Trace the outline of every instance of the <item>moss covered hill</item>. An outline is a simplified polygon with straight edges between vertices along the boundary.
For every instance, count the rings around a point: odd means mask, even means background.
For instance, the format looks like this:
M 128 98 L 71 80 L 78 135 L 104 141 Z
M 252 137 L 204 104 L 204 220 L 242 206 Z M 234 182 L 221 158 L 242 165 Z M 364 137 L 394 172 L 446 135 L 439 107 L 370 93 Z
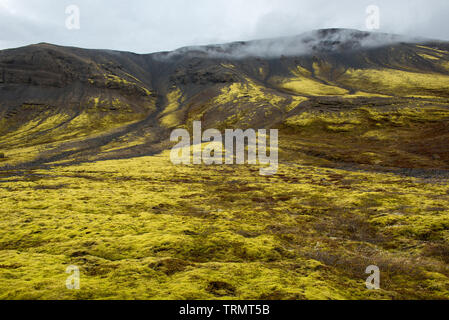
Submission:
M 270 299 L 449 298 L 449 145 L 449 43 L 350 30 L 332 29 L 315 31 L 295 37 L 186 48 L 170 52 L 141 55 L 125 52 L 80 49 L 41 44 L 0 52 L 0 298 L 88 299 L 93 298 Z M 279 128 L 279 174 L 263 178 L 255 166 L 173 166 L 169 160 L 169 134 L 176 127 L 190 128 L 193 120 L 201 120 L 204 128 Z M 365 268 L 373 263 L 381 269 L 381 291 L 365 290 Z M 66 266 L 79 265 L 82 276 L 80 292 L 65 289 Z
M 396 166 L 402 161 L 409 166 L 445 167 L 449 156 L 444 146 L 448 129 L 438 121 L 424 122 L 420 120 L 444 117 L 445 105 L 449 98 L 449 60 L 447 43 L 423 41 L 415 43 L 397 36 L 331 29 L 318 31 L 295 37 L 202 47 L 190 47 L 171 52 L 145 55 L 101 50 L 88 50 L 41 44 L 0 52 L 0 107 L 1 135 L 0 150 L 8 154 L 7 163 L 48 162 L 60 160 L 115 158 L 149 154 L 162 150 L 170 129 L 180 126 L 189 126 L 192 120 L 202 120 L 205 127 L 224 128 L 254 128 L 286 126 L 299 135 L 306 132 L 309 139 L 320 138 L 316 142 L 323 145 L 327 139 L 333 140 L 330 146 L 301 146 L 304 152 L 320 153 L 323 158 L 335 157 L 346 158 L 346 154 L 334 154 L 355 151 L 349 160 L 372 161 L 371 157 L 361 157 L 366 146 L 378 149 L 387 164 Z M 318 112 L 340 119 L 335 122 L 314 117 Z M 389 148 L 396 148 L 397 155 L 382 154 Z M 398 123 L 414 130 L 397 129 Z M 310 117 L 315 118 L 306 123 L 299 118 Z M 17 151 L 18 147 L 27 149 L 26 155 Z M 381 114 L 392 111 L 396 118 Z M 387 139 L 392 131 L 395 139 Z M 346 113 L 344 118 L 337 113 Z

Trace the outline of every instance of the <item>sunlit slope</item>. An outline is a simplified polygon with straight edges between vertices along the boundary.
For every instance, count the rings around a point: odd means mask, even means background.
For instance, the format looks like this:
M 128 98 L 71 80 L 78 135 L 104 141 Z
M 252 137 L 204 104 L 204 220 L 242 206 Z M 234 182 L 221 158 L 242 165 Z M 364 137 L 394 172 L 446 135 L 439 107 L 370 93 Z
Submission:
M 351 52 L 352 57 L 347 53 L 336 55 L 299 59 L 299 64 L 287 67 L 290 74 L 285 74 L 281 76 L 274 75 L 267 80 L 281 88 L 296 94 L 309 96 L 344 95 L 351 95 L 356 94 L 368 96 L 385 95 L 393 96 L 438 97 L 449 97 L 449 75 L 448 71 L 449 55 L 448 51 L 418 45 L 414 46 L 406 44 L 369 50 L 365 52 Z
M 421 104 L 405 108 L 392 105 L 388 108 L 376 108 L 365 106 L 343 111 L 331 111 L 324 113 L 317 110 L 310 110 L 299 115 L 290 117 L 285 121 L 282 132 L 285 134 L 281 140 L 281 149 L 286 152 L 285 157 L 297 157 L 298 153 L 317 159 L 321 159 L 323 164 L 329 165 L 335 162 L 359 164 L 367 166 L 406 168 L 440 168 L 449 169 L 449 150 L 447 143 L 449 136 L 449 109 L 446 104 Z

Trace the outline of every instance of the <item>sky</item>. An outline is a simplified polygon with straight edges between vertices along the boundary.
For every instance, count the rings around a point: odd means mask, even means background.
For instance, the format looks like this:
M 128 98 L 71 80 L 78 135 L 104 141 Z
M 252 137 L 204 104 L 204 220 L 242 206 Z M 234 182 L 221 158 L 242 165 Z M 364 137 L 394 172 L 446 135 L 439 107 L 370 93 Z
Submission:
M 296 35 L 312 30 L 326 28 L 350 28 L 368 31 L 367 19 L 372 19 L 372 12 L 367 13 L 367 6 L 374 5 L 379 8 L 379 27 L 376 31 L 445 40 L 449 40 L 449 0 L 343 0 L 335 1 L 313 0 L 122 0 L 0 0 L 0 49 L 12 48 L 42 42 L 87 48 L 108 49 L 145 53 L 173 50 L 184 46 L 201 45 Z

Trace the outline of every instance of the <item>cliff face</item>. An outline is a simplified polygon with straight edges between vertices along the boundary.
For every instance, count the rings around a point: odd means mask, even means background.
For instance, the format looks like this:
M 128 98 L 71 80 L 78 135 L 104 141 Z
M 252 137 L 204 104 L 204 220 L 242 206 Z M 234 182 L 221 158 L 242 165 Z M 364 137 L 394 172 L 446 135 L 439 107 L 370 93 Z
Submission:
M 101 157 L 126 157 L 154 152 L 163 149 L 170 130 L 175 127 L 190 127 L 192 120 L 202 120 L 205 127 L 224 128 L 251 128 L 287 127 L 292 130 L 292 119 L 305 112 L 342 112 L 366 106 L 386 109 L 398 106 L 419 107 L 425 104 L 445 105 L 449 97 L 449 44 L 435 41 L 405 39 L 401 37 L 348 30 L 331 29 L 317 31 L 295 37 L 253 41 L 201 47 L 189 47 L 170 52 L 143 55 L 103 50 L 90 50 L 41 44 L 0 52 L 0 133 L 3 138 L 0 142 L 0 149 L 5 150 L 40 145 L 40 152 L 34 152 L 40 163 L 58 158 Z

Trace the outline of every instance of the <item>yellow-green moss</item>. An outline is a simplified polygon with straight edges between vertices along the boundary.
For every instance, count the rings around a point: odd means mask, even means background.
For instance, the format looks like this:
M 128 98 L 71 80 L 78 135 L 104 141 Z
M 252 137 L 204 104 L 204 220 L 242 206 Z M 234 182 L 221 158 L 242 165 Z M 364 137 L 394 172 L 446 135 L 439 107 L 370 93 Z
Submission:
M 449 92 L 449 76 L 438 74 L 409 72 L 405 71 L 390 69 L 349 69 L 344 75 L 339 78 L 339 82 L 357 89 L 371 92 L 401 96 L 420 95 L 439 96 L 439 92 Z
M 253 166 L 172 166 L 167 151 L 157 156 L 120 160 L 113 160 L 36 170 L 26 173 L 12 172 L 6 177 L 0 176 L 0 215 L 0 297 L 5 299 L 352 299 L 429 297 L 444 298 L 449 297 L 447 272 L 444 265 L 435 258 L 421 256 L 415 249 L 390 250 L 395 246 L 418 247 L 423 239 L 448 239 L 448 185 L 430 183 L 393 174 L 372 173 L 302 165 L 298 163 L 281 163 L 277 176 L 261 178 Z M 364 267 L 378 263 L 382 273 L 382 290 L 374 292 L 364 289 Z M 65 289 L 65 267 L 76 264 L 81 269 L 81 291 L 72 291 Z M 411 274 L 408 268 L 428 273 Z

